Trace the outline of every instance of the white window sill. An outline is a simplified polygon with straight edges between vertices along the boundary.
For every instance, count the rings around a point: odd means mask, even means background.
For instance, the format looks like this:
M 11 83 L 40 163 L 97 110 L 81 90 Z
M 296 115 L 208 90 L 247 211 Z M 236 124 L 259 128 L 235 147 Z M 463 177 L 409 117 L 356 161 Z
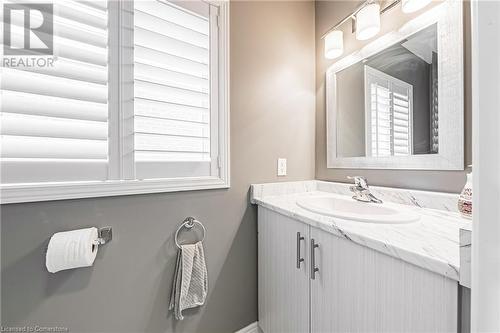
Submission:
M 201 177 L 197 178 L 177 178 L 165 179 L 131 180 L 95 181 L 75 182 L 63 182 L 22 184 L 2 185 L 0 188 L 0 204 L 57 200 L 99 197 L 153 193 L 172 192 L 195 190 L 220 189 L 229 188 L 229 181 L 216 177 Z

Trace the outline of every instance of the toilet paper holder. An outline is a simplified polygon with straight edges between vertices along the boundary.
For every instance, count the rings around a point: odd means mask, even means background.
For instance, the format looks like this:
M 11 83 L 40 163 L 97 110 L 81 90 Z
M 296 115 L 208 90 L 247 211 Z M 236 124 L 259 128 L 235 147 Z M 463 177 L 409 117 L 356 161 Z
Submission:
M 103 245 L 111 241 L 112 239 L 112 227 L 103 227 L 98 229 L 98 237 L 95 242 L 97 246 L 98 245 Z

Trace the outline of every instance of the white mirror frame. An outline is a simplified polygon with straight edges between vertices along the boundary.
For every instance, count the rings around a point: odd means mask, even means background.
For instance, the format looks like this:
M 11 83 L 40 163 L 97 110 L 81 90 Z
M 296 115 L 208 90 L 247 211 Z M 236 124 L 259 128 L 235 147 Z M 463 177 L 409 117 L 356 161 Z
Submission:
M 463 6 L 462 1 L 448 0 L 408 22 L 397 31 L 389 32 L 357 51 L 341 59 L 328 68 L 326 75 L 327 153 L 327 168 L 378 169 L 408 169 L 431 170 L 464 170 L 464 85 L 463 44 Z M 371 56 L 421 30 L 437 22 L 438 48 L 438 87 L 439 109 L 439 150 L 437 154 L 428 154 L 404 156 L 376 157 L 337 157 L 337 147 L 336 73 Z

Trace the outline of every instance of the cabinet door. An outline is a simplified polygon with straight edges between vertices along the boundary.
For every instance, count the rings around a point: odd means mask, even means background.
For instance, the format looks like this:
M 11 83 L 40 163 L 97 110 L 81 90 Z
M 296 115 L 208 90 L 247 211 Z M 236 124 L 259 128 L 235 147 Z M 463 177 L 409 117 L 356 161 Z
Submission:
M 308 269 L 309 265 L 308 252 L 308 240 L 309 226 L 265 208 L 258 207 L 258 257 L 259 325 L 264 333 L 291 332 L 309 333 L 309 286 Z M 297 269 L 298 244 L 300 247 L 300 258 L 304 258 Z M 300 233 L 301 240 L 297 241 L 297 233 Z
M 311 239 L 320 246 L 314 250 L 316 266 L 319 270 L 311 282 L 311 333 L 352 332 L 457 332 L 457 282 L 452 280 L 347 240 L 315 228 L 311 228 Z

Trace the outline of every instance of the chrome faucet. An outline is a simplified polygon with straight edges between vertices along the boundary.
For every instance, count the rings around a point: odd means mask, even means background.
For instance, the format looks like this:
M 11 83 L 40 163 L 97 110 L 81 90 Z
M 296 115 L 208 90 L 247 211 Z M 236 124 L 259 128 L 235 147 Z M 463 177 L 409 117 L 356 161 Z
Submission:
M 382 203 L 382 200 L 377 198 L 370 192 L 368 184 L 366 178 L 359 176 L 349 176 L 346 178 L 353 180 L 355 185 L 349 188 L 354 194 L 352 198 L 358 201 L 367 202 Z

